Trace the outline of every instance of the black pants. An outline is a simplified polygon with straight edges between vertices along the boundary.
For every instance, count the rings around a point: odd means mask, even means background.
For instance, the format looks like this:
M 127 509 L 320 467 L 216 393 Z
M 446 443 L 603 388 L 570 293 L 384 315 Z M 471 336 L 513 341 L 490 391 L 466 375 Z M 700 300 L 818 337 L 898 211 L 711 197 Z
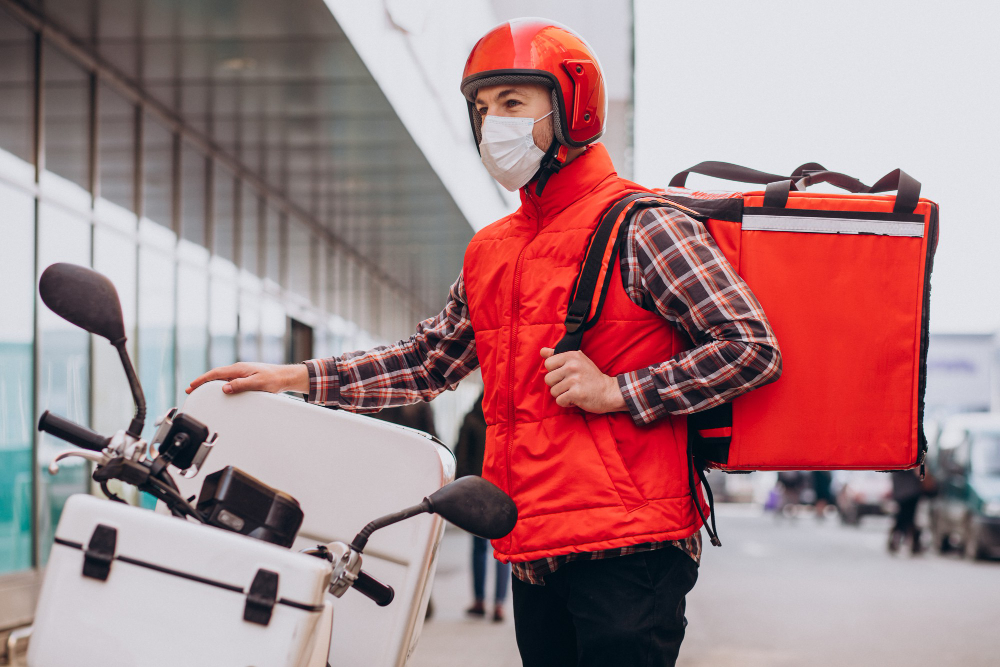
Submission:
M 890 552 L 896 552 L 904 541 L 909 538 L 911 542 L 911 551 L 915 554 L 920 552 L 921 548 L 920 539 L 921 531 L 916 525 L 916 512 L 920 499 L 920 495 L 897 501 L 898 507 L 894 525 L 889 537 L 889 548 Z
M 669 667 L 674 665 L 685 631 L 685 596 L 693 587 L 698 577 L 698 567 L 688 554 L 671 547 L 658 550 L 599 560 L 569 562 L 545 578 L 545 586 L 532 585 L 514 578 L 512 584 L 516 637 L 524 667 Z
M 915 529 L 915 520 L 917 507 L 921 496 L 917 496 L 903 500 L 897 501 L 898 505 L 893 531 L 901 533 L 904 537 Z

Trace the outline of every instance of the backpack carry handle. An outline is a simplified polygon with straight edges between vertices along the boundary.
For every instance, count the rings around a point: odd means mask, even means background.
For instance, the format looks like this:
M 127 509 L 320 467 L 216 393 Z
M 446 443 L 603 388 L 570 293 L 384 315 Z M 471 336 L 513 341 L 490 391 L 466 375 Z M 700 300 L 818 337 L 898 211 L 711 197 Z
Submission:
M 872 193 L 876 193 L 896 190 L 897 194 L 894 206 L 893 212 L 906 214 L 913 213 L 919 201 L 921 187 L 921 183 L 900 169 L 896 169 L 882 177 L 868 191 Z
M 868 186 L 859 180 L 845 174 L 828 170 L 818 163 L 805 163 L 794 170 L 790 177 L 776 175 L 725 162 L 705 161 L 678 173 L 669 182 L 669 187 L 684 187 L 689 173 L 696 173 L 720 179 L 753 184 L 765 185 L 764 207 L 785 208 L 790 190 L 801 190 L 809 185 L 825 182 L 852 193 L 876 193 L 897 190 L 893 213 L 913 214 L 919 200 L 921 183 L 900 169 L 896 169 L 877 181 L 874 186 Z
M 786 206 L 789 192 L 803 190 L 810 185 L 825 182 L 852 193 L 866 193 L 870 191 L 870 187 L 857 179 L 842 173 L 825 170 L 809 170 L 802 167 L 815 165 L 821 166 L 813 162 L 808 165 L 804 165 L 793 172 L 792 179 L 787 179 L 767 184 L 765 190 L 764 206 L 771 208 L 782 208 Z
M 705 161 L 676 174 L 669 182 L 669 187 L 685 187 L 686 180 L 689 173 L 696 173 L 725 180 L 764 185 L 770 183 L 787 179 L 789 177 L 764 172 L 730 163 L 714 161 Z
M 918 203 L 921 187 L 921 183 L 900 169 L 896 169 L 880 179 L 871 187 L 854 178 L 838 172 L 827 171 L 813 172 L 806 170 L 798 181 L 784 180 L 767 184 L 765 188 L 764 206 L 770 208 L 785 208 L 790 190 L 798 190 L 817 183 L 826 182 L 853 193 L 877 193 L 896 190 L 897 194 L 893 208 L 893 214 L 913 214 Z
M 852 193 L 862 193 L 869 192 L 870 188 L 866 184 L 855 178 L 842 173 L 826 170 L 815 172 L 805 172 L 802 176 L 796 183 L 797 189 L 804 189 L 810 185 L 825 182 Z
M 815 172 L 830 171 L 825 167 L 818 163 L 810 162 L 799 166 L 792 172 L 791 176 L 792 180 L 799 180 L 808 172 Z
M 689 173 L 696 173 L 725 180 L 763 185 L 790 180 L 798 187 L 792 189 L 803 188 L 813 183 L 827 182 L 853 193 L 869 192 L 869 187 L 857 179 L 842 173 L 830 171 L 818 163 L 805 163 L 794 170 L 790 177 L 772 174 L 725 162 L 706 161 L 678 173 L 670 180 L 669 187 L 685 187 L 686 179 Z

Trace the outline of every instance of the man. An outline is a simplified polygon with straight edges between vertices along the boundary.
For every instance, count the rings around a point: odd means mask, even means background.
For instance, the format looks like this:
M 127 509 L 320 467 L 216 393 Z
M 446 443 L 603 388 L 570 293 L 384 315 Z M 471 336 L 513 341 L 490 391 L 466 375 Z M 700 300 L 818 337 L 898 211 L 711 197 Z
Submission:
M 599 138 L 604 130 L 606 103 L 601 67 L 588 45 L 566 27 L 536 19 L 520 19 L 499 25 L 478 41 L 467 61 L 462 89 L 485 167 L 507 190 L 520 190 L 522 207 L 476 234 L 442 313 L 420 324 L 411 339 L 375 350 L 289 366 L 241 364 L 211 371 L 191 384 L 225 378 L 224 390 L 303 391 L 313 402 L 362 411 L 430 399 L 481 366 L 485 388 L 484 408 L 488 429 L 483 475 L 510 495 L 518 505 L 519 522 L 510 536 L 493 542 L 496 558 L 512 564 L 516 637 L 524 666 L 595 665 L 673 665 L 684 633 L 684 600 L 697 579 L 701 522 L 689 489 L 684 415 L 720 404 L 779 377 L 781 354 L 760 306 L 699 222 L 671 209 L 653 209 L 639 215 L 630 229 L 598 322 L 585 334 L 581 350 L 555 355 L 568 305 L 590 238 L 604 209 L 627 193 L 645 189 L 618 177 Z

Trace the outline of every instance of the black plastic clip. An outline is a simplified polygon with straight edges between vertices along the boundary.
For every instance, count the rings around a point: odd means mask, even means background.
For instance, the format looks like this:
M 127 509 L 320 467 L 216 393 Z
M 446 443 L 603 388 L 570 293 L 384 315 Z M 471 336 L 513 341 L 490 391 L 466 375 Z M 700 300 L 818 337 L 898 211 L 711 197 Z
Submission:
M 83 576 L 103 581 L 107 580 L 115 554 L 117 537 L 117 532 L 115 528 L 99 523 L 95 528 L 87 548 L 84 552 Z
M 565 328 L 568 333 L 575 333 L 583 324 L 586 318 L 586 314 L 578 314 L 569 312 L 565 320 Z
M 244 620 L 249 622 L 266 626 L 269 624 L 274 606 L 276 604 L 279 578 L 279 573 L 259 568 L 247 594 L 244 612 Z

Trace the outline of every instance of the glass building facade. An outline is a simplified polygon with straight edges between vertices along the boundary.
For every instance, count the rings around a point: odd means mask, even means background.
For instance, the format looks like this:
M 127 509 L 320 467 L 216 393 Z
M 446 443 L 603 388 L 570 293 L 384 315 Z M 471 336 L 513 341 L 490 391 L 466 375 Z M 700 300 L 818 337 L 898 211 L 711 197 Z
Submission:
M 50 263 L 67 262 L 92 267 L 113 280 L 122 302 L 129 346 L 147 397 L 150 420 L 184 401 L 183 387 L 208 368 L 241 360 L 287 363 L 363 348 L 409 335 L 415 322 L 436 313 L 460 267 L 462 249 L 473 233 L 401 127 L 321 1 L 296 0 L 287 14 L 325 34 L 303 36 L 301 24 L 268 34 L 267 2 L 120 2 L 0 0 L 0 349 L 0 598 L 0 630 L 28 619 L 61 509 L 70 494 L 90 491 L 89 465 L 72 458 L 55 477 L 47 473 L 48 462 L 67 445 L 35 431 L 39 414 L 47 409 L 107 434 L 125 427 L 132 412 L 131 397 L 113 347 L 51 314 L 37 296 L 37 278 Z M 437 410 L 453 423 L 470 400 L 466 397 Z M 201 24 L 234 26 L 234 35 L 206 37 Z M 378 195 L 390 187 L 397 196 L 395 204 Z

